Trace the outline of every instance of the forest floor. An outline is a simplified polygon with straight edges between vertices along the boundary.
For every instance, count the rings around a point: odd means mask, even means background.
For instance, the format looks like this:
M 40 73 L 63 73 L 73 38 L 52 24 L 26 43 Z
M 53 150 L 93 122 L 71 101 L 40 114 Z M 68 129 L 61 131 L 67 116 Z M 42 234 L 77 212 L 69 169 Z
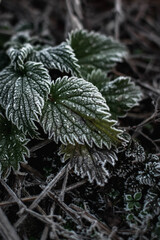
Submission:
M 19 239 L 29 240 L 66 239 L 80 239 L 84 240 L 115 239 L 160 239 L 160 227 L 155 229 L 149 222 L 147 227 L 137 223 L 129 224 L 125 219 L 125 210 L 123 201 L 121 195 L 124 190 L 121 185 L 125 184 L 125 180 L 112 179 L 103 187 L 88 183 L 86 179 L 81 179 L 72 172 L 68 172 L 65 167 L 61 162 L 58 153 L 59 145 L 51 142 L 45 142 L 43 146 L 36 140 L 30 147 L 31 156 L 26 163 L 21 163 L 21 169 L 17 172 L 11 171 L 7 181 L 1 180 L 0 189 L 0 239 L 18 240 Z M 143 93 L 143 98 L 138 106 L 134 107 L 124 118 L 119 119 L 121 127 L 125 128 L 132 138 L 139 142 L 147 154 L 150 153 L 160 156 L 160 13 L 160 1 L 124 0 L 103 0 L 99 1 L 95 0 L 79 0 L 75 1 L 55 0 L 2 0 L 0 7 L 0 46 L 5 39 L 6 41 L 20 29 L 32 29 L 32 34 L 41 38 L 50 35 L 54 46 L 64 41 L 69 32 L 77 26 L 85 29 L 92 30 L 108 35 L 112 36 L 126 45 L 129 51 L 129 55 L 123 62 L 118 64 L 111 72 L 116 76 L 130 76 L 135 83 L 140 87 Z M 153 225 L 160 224 L 160 220 L 157 216 L 153 218 Z

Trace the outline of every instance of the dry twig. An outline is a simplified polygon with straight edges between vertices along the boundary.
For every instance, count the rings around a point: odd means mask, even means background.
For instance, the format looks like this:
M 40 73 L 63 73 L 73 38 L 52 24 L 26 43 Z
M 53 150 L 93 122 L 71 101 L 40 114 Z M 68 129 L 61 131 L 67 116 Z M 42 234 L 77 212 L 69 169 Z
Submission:
M 0 233 L 4 240 L 20 240 L 20 238 L 14 228 L 9 221 L 5 214 L 0 207 Z

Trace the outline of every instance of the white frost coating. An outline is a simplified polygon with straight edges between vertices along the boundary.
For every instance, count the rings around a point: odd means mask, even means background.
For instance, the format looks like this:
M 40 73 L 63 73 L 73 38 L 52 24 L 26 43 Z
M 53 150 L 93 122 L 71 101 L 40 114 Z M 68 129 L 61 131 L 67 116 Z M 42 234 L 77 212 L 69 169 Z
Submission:
M 19 69 L 23 70 L 24 68 L 24 61 L 27 57 L 32 52 L 33 48 L 29 43 L 25 43 L 22 47 L 18 49 L 19 48 L 12 48 L 14 47 L 9 48 L 9 50 L 7 52 L 9 57 L 10 57 L 12 65 L 14 66 L 15 70 Z
M 120 142 L 119 137 L 120 131 L 114 128 L 113 126 L 116 122 L 109 119 L 110 115 L 105 100 L 94 85 L 80 78 L 73 77 L 69 78 L 66 75 L 65 77 L 57 79 L 55 83 L 52 83 L 50 92 L 51 98 L 44 106 L 41 121 L 44 131 L 49 133 L 49 137 L 52 138 L 52 136 L 57 143 L 59 139 L 65 146 L 69 143 L 73 144 L 77 143 L 82 144 L 86 143 L 91 146 L 95 144 L 102 149 L 103 144 L 109 148 L 110 148 L 112 143 L 116 144 Z
M 76 58 L 72 48 L 66 43 L 64 42 L 59 45 L 55 47 L 51 47 L 45 48 L 39 51 L 35 51 L 33 57 L 32 55 L 32 59 L 37 61 L 41 61 L 46 68 L 51 69 L 57 69 L 63 72 L 65 72 L 64 71 L 68 73 L 70 72 L 73 74 L 71 75 L 76 75 L 76 76 L 80 74 L 79 71 L 80 66 L 78 65 L 78 61 Z
M 109 81 L 103 72 L 99 70 L 95 71 L 95 69 L 92 73 L 88 75 L 87 80 L 97 86 L 97 87 L 105 99 L 110 109 L 111 114 L 114 119 L 117 119 L 117 117 L 123 117 L 125 116 L 127 111 L 131 109 L 132 107 L 136 106 L 141 99 L 142 98 L 142 94 L 139 87 L 134 84 L 129 77 L 119 77 L 111 81 Z
M 102 186 L 107 182 L 109 177 L 110 177 L 109 171 L 106 169 L 105 164 L 106 162 L 111 163 L 113 166 L 116 160 L 117 162 L 117 157 L 114 151 L 106 151 L 98 150 L 94 148 L 90 149 L 88 146 L 75 144 L 75 146 L 71 145 L 63 146 L 61 146 L 59 154 L 64 154 L 63 159 L 63 161 L 70 159 L 70 165 L 74 170 L 75 173 L 83 178 L 87 176 L 90 183 L 91 182 L 96 181 L 97 184 Z
M 11 127 L 11 124 L 7 119 L 1 116 L 0 117 L 0 164 L 0 175 L 4 172 L 8 171 L 7 172 L 6 177 L 10 170 L 10 167 L 12 167 L 16 170 L 19 169 L 19 162 L 25 161 L 25 156 L 29 156 L 29 151 L 26 146 L 26 145 L 28 141 L 25 136 L 25 135 L 20 132 L 19 131 L 17 128 L 12 125 Z M 4 125 L 8 125 L 4 129 Z M 7 127 L 7 131 L 6 130 Z
M 34 121 L 38 121 L 38 115 L 41 115 L 41 110 L 44 105 L 44 100 L 49 92 L 50 88 L 50 77 L 46 69 L 44 69 L 43 65 L 39 63 L 31 62 L 26 62 L 24 66 L 25 68 L 25 73 L 22 75 L 15 72 L 12 66 L 10 66 L 3 70 L 0 74 L 0 102 L 2 106 L 6 109 L 6 116 L 20 129 L 24 132 L 28 132 L 30 134 L 35 131 L 35 126 Z
M 91 72 L 94 69 L 101 69 L 105 71 L 110 70 L 116 63 L 121 61 L 123 57 L 125 57 L 127 53 L 126 49 L 122 44 L 110 37 L 97 33 L 93 32 L 89 32 L 85 30 L 75 30 L 77 31 L 72 31 L 70 35 L 69 36 L 68 43 L 70 44 L 74 51 L 77 58 L 78 58 L 81 69 L 83 76 L 87 76 L 87 73 Z
M 147 158 L 147 161 L 146 161 L 144 169 L 140 171 L 138 171 L 138 174 L 136 178 L 139 182 L 139 183 L 144 185 L 155 186 L 156 183 L 160 176 L 160 164 L 158 156 L 157 156 L 153 154 L 149 154 Z

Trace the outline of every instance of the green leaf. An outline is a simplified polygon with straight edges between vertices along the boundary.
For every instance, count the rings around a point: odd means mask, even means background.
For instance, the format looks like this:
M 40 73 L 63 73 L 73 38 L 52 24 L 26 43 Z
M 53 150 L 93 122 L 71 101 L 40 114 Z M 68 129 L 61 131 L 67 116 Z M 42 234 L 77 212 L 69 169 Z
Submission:
M 134 206 L 134 202 L 128 202 L 126 208 L 128 210 L 133 210 Z
M 139 202 L 135 202 L 134 205 L 136 209 L 137 209 L 141 208 L 141 204 Z
M 139 201 L 142 197 L 142 193 L 140 192 L 138 192 L 134 194 L 134 199 L 135 201 Z
M 10 40 L 5 43 L 5 46 L 8 46 L 6 47 L 11 46 L 9 47 L 14 46 L 23 46 L 21 45 L 27 43 L 31 42 L 32 38 L 34 38 L 34 36 L 32 37 L 30 37 L 29 31 L 25 29 L 25 32 L 24 30 L 20 31 L 22 30 L 19 31 L 17 28 L 18 31 L 15 32 L 17 33 L 13 35 L 10 39 Z
M 136 106 L 141 99 L 142 94 L 138 86 L 134 86 L 136 85 L 131 81 L 129 77 L 119 77 L 111 81 L 108 80 L 105 74 L 101 71 L 100 70 L 96 71 L 95 70 L 88 76 L 87 80 L 93 83 L 98 88 L 102 95 L 106 100 L 107 103 L 109 107 L 113 118 L 116 119 L 119 117 L 125 116 L 126 112 L 132 108 L 132 107 Z
M 50 99 L 46 103 L 44 107 L 42 116 L 41 120 L 44 131 L 49 133 L 49 138 L 53 137 L 56 142 L 59 140 L 66 145 L 69 143 L 74 145 L 76 143 L 82 144 L 86 143 L 90 146 L 92 146 L 94 142 L 98 147 L 102 148 L 103 144 L 110 148 L 112 144 L 119 144 L 122 140 L 119 135 L 121 131 L 113 127 L 116 122 L 109 119 L 110 115 L 105 100 L 94 85 L 80 78 L 73 77 L 69 78 L 67 76 L 57 79 L 56 82 L 51 84 Z
M 125 152 L 125 158 L 129 159 L 131 161 L 142 163 L 144 162 L 146 158 L 146 154 L 144 149 L 139 143 L 135 141 L 131 141 L 130 146 L 129 145 Z
M 50 78 L 48 73 L 41 63 L 27 62 L 24 66 L 24 72 L 16 72 L 12 66 L 5 68 L 0 74 L 0 103 L 2 107 L 6 109 L 6 114 L 7 118 L 13 122 L 16 126 L 24 132 L 29 132 L 30 135 L 34 134 L 34 131 L 36 128 L 34 121 L 38 121 L 38 116 L 41 115 L 41 109 L 43 108 L 46 97 L 49 92 L 50 84 Z
M 24 70 L 25 67 L 24 62 L 27 58 L 29 54 L 30 56 L 31 52 L 32 54 L 33 48 L 29 43 L 25 43 L 25 44 L 19 47 L 19 46 L 14 47 L 10 47 L 7 53 L 8 53 L 9 58 L 10 56 L 11 63 L 14 67 L 15 70 L 20 70 L 20 71 Z
M 25 135 L 18 130 L 15 126 L 0 114 L 0 175 L 6 176 L 9 172 L 11 166 L 12 167 L 16 170 L 19 168 L 19 162 L 25 161 L 25 155 L 29 157 L 29 151 L 26 146 L 26 145 L 28 141 L 25 137 Z
M 70 44 L 73 49 L 78 60 L 78 62 L 81 67 L 82 76 L 85 77 L 94 69 L 101 69 L 105 71 L 111 70 L 115 65 L 116 63 L 121 61 L 124 56 L 126 56 L 126 48 L 120 43 L 110 37 L 105 37 L 107 36 L 97 33 L 93 32 L 89 32 L 85 30 L 78 30 L 71 32 L 71 33 L 69 37 L 68 42 Z
M 99 69 L 98 70 L 94 70 L 90 73 L 92 74 L 88 74 L 87 79 L 87 81 L 91 82 L 92 84 L 96 86 L 99 90 L 100 91 L 108 84 L 109 80 L 109 78 L 108 78 L 106 73 L 103 71 Z
M 67 73 L 71 72 L 73 76 L 74 75 L 78 76 L 80 75 L 79 70 L 80 66 L 78 64 L 78 60 L 77 60 L 73 51 L 69 44 L 68 44 L 64 42 L 59 45 L 55 47 L 51 47 L 43 48 L 42 50 L 38 51 L 38 50 L 33 52 L 33 54 L 30 58 L 34 61 L 38 61 L 42 62 L 45 67 L 49 69 L 57 69 L 63 72 L 67 72 Z
M 116 155 L 115 152 L 93 148 L 91 148 L 87 147 L 89 146 L 76 144 L 77 145 L 70 145 L 70 144 L 66 146 L 63 145 L 61 146 L 59 154 L 64 154 L 63 159 L 63 161 L 70 159 L 70 167 L 73 168 L 75 173 L 83 178 L 87 176 L 90 182 L 92 182 L 95 180 L 97 184 L 102 186 L 108 181 L 109 173 L 107 169 L 105 167 L 105 163 L 108 162 L 113 165 L 114 165 L 116 160 L 118 160 Z
M 131 194 L 125 194 L 125 197 L 126 201 L 132 201 L 133 199 Z
M 131 212 L 131 214 L 128 214 L 126 218 L 128 221 L 134 220 L 134 216 Z

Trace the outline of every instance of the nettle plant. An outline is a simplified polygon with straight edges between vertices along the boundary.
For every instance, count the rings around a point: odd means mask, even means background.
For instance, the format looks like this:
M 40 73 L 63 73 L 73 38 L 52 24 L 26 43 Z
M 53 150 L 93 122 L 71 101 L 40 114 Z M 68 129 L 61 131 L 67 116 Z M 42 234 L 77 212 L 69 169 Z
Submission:
M 74 169 L 75 173 L 83 177 L 88 176 L 90 182 L 96 180 L 97 184 L 102 185 L 106 182 L 109 176 L 109 172 L 104 165 L 108 162 L 113 166 L 117 160 L 116 150 L 118 146 L 126 142 L 123 131 L 118 128 L 118 117 L 124 116 L 127 111 L 137 104 L 141 97 L 141 93 L 138 87 L 131 81 L 129 77 L 120 77 L 113 79 L 106 74 L 126 56 L 127 52 L 125 47 L 120 43 L 109 37 L 93 32 L 89 32 L 85 30 L 77 30 L 71 32 L 67 40 L 57 46 L 47 46 L 23 33 L 19 33 L 6 43 L 4 48 L 1 52 L 1 57 L 6 62 L 1 65 L 0 80 L 0 161 L 2 177 L 7 175 L 11 167 L 17 170 L 21 161 L 25 161 L 29 156 L 28 142 L 35 138 L 41 138 L 41 128 L 47 136 L 54 141 L 62 143 L 59 153 L 63 155 L 63 161 L 70 159 L 70 166 Z M 50 77 L 59 74 L 59 78 Z

